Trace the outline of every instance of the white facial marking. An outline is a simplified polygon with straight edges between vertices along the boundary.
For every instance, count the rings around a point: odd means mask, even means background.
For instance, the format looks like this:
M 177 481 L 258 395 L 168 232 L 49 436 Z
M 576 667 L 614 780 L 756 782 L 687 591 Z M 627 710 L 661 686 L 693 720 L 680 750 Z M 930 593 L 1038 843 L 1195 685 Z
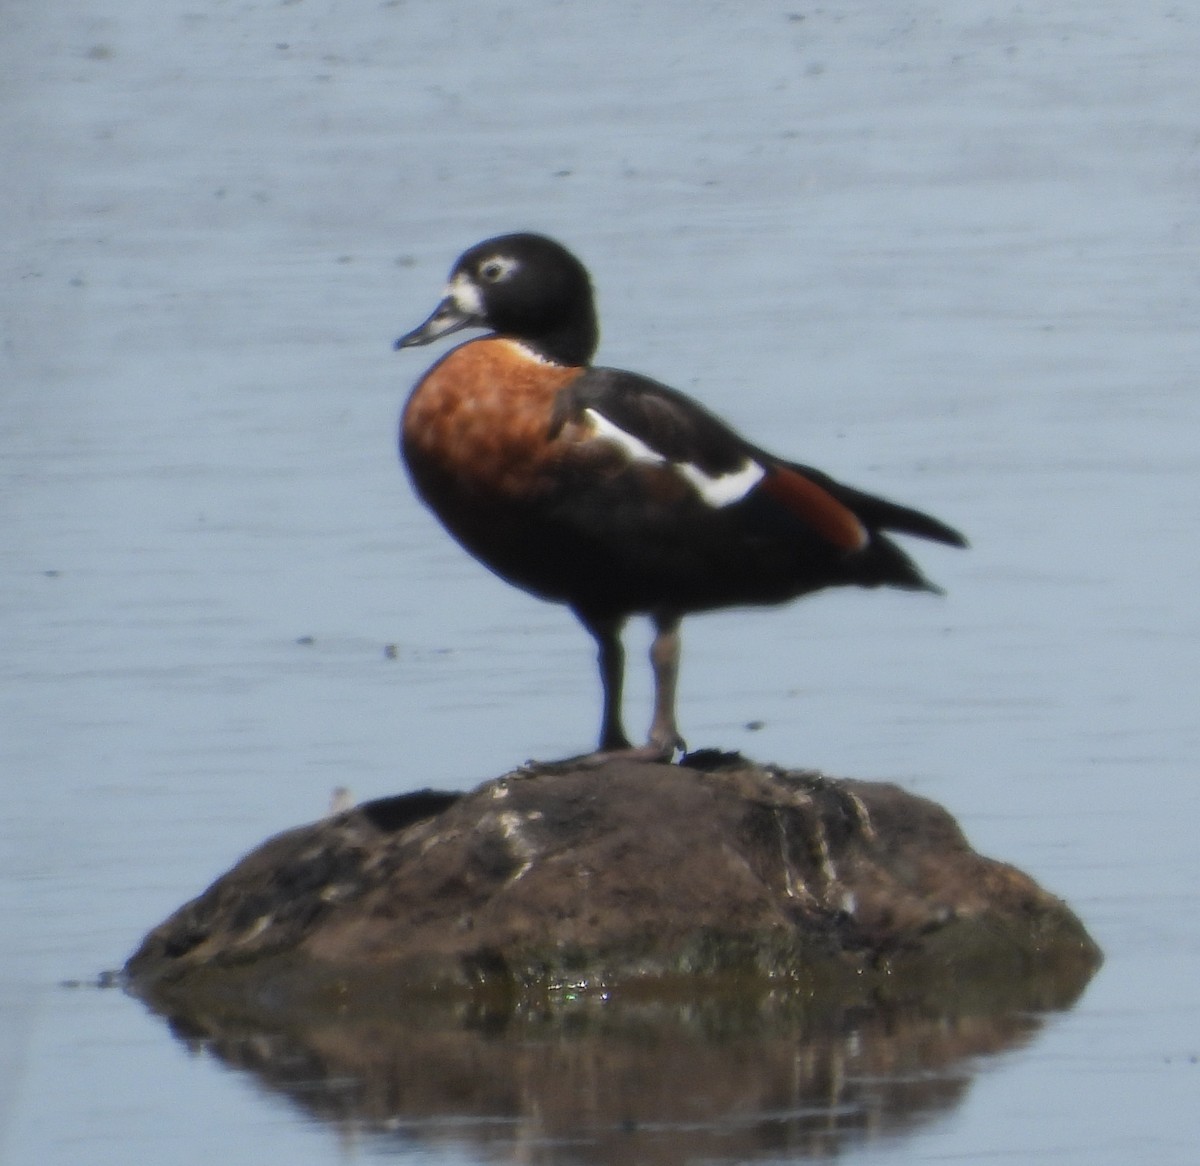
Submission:
M 680 462 L 671 463 L 639 438 L 626 432 L 595 410 L 588 408 L 585 413 L 597 438 L 607 440 L 620 447 L 632 461 L 648 464 L 667 464 L 692 485 L 708 505 L 719 508 L 730 505 L 744 498 L 765 475 L 764 468 L 749 458 L 736 470 L 715 477 L 705 473 L 693 464 Z
M 451 299 L 459 310 L 465 314 L 475 317 L 483 317 L 483 301 L 479 290 L 473 282 L 466 276 L 460 273 L 449 282 L 445 290 L 445 296 Z
M 516 260 L 506 256 L 494 255 L 485 260 L 479 267 L 480 278 L 489 283 L 500 283 L 520 266 Z

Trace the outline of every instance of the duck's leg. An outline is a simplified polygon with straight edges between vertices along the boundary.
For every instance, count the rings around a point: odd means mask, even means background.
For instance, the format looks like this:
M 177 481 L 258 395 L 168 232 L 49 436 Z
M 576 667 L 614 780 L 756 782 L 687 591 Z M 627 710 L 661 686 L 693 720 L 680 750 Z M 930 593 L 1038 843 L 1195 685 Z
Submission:
M 622 701 L 625 657 L 621 637 L 624 619 L 620 617 L 592 618 L 579 614 L 579 618 L 597 643 L 599 669 L 603 695 L 603 709 L 598 752 L 603 753 L 626 751 L 632 747 L 623 726 L 622 715 Z
M 655 633 L 650 652 L 654 683 L 654 713 L 647 744 L 644 751 L 647 755 L 670 761 L 676 749 L 686 751 L 686 745 L 677 728 L 675 711 L 681 640 L 679 629 L 681 618 L 678 613 L 656 613 L 653 618 Z
M 650 653 L 655 685 L 655 710 L 648 743 L 637 747 L 632 745 L 623 727 L 622 702 L 624 671 L 624 651 L 621 638 L 625 617 L 595 617 L 576 611 L 577 616 L 596 642 L 603 695 L 603 707 L 599 746 L 595 752 L 557 762 L 529 763 L 540 768 L 596 766 L 617 758 L 652 761 L 671 761 L 676 750 L 686 748 L 675 726 L 674 706 L 679 654 L 678 614 L 659 614 L 654 617 L 656 633 Z

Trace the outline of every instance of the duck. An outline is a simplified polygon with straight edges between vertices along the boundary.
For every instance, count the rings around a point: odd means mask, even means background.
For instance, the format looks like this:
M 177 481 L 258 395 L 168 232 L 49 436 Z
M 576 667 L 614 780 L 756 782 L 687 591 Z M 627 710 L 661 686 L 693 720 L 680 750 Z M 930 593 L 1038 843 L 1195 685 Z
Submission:
M 935 517 L 847 485 L 753 443 L 698 401 L 645 375 L 592 364 L 600 332 L 592 282 L 585 265 L 562 244 L 541 234 L 522 232 L 491 237 L 469 248 L 454 263 L 439 301 L 425 320 L 394 342 L 397 351 L 428 345 L 470 328 L 483 331 L 445 352 L 417 381 L 402 411 L 399 450 L 416 494 L 462 547 L 496 576 L 540 599 L 567 606 L 595 642 L 602 698 L 598 745 L 587 757 L 669 761 L 687 749 L 676 715 L 682 619 L 693 613 L 781 604 L 830 587 L 890 588 L 941 593 L 890 535 L 912 536 L 955 547 L 967 547 L 965 536 Z M 653 707 L 645 743 L 635 745 L 625 730 L 622 705 L 625 664 L 622 631 L 635 615 L 652 622 Z

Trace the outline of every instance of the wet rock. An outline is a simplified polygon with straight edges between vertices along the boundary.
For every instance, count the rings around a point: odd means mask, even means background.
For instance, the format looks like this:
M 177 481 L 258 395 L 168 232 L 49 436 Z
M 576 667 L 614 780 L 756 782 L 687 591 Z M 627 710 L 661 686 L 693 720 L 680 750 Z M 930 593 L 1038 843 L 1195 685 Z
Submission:
M 422 792 L 371 802 L 270 839 L 150 933 L 125 966 L 133 991 L 171 1010 L 182 1002 L 257 1015 L 385 1000 L 552 1001 L 584 992 L 678 994 L 792 990 L 854 999 L 944 999 L 947 992 L 993 1001 L 1019 993 L 1022 1007 L 1054 1006 L 1075 995 L 1100 960 L 1098 950 L 1070 909 L 1017 869 L 975 854 L 948 812 L 891 784 L 840 780 L 756 765 L 738 757 L 710 755 L 676 767 L 616 760 L 599 767 L 518 770 L 465 794 Z

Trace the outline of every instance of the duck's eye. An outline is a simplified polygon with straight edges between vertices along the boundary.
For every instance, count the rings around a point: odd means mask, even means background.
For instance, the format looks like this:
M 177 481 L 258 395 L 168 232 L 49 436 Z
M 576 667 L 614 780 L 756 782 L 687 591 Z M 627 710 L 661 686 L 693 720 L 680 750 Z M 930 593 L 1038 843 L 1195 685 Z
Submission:
M 511 262 L 500 258 L 493 258 L 482 263 L 479 269 L 480 278 L 489 283 L 496 283 L 503 279 L 508 274 L 512 267 Z

